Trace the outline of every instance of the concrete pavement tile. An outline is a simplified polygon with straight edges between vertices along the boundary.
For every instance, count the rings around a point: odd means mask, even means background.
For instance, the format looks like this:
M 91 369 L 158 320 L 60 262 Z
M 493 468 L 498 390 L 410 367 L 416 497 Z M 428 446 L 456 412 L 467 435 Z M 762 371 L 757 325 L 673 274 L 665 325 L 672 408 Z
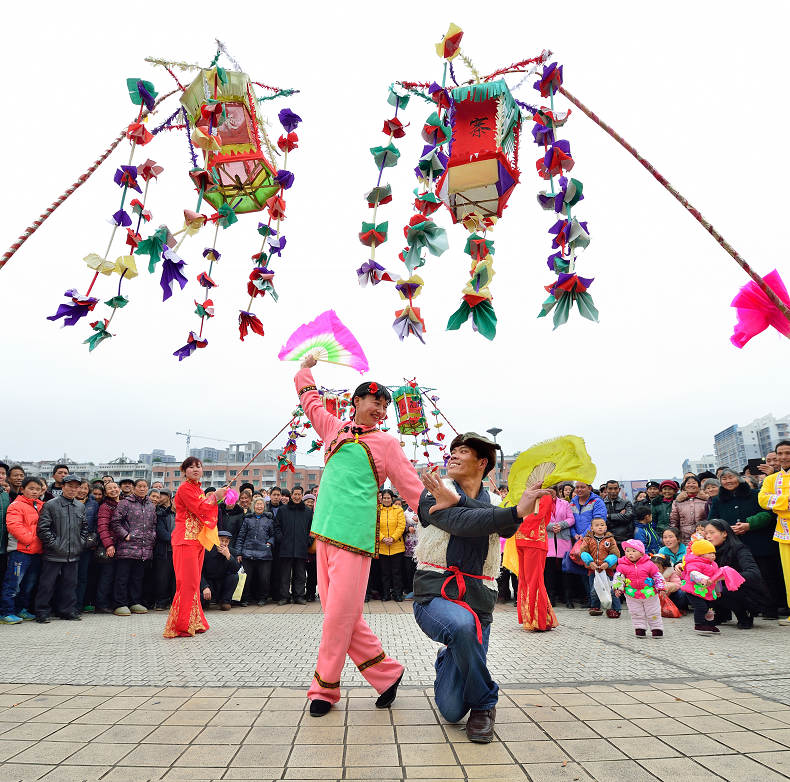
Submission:
M 302 714 L 298 712 L 292 711 L 287 712 L 283 711 L 268 711 L 264 710 L 254 719 L 253 723 L 256 727 L 263 726 L 298 726 L 302 718 Z M 324 720 L 333 715 L 331 713 L 320 719 Z M 342 718 L 344 712 L 339 712 Z
M 102 709 L 135 709 L 142 705 L 145 701 L 149 699 L 150 695 L 141 693 L 136 695 L 119 695 L 110 697 L 100 704 L 95 708 Z
M 195 711 L 179 710 L 174 712 L 162 722 L 162 725 L 192 725 L 205 726 L 213 717 L 213 713 L 208 711 Z
M 601 738 L 594 739 L 580 739 L 562 740 L 561 745 L 562 749 L 576 761 L 584 763 L 589 761 L 602 760 L 614 760 L 625 759 L 627 755 L 624 755 L 616 749 L 607 741 Z M 638 741 L 645 741 L 650 739 L 638 739 Z
M 407 751 L 406 745 L 421 743 L 440 743 L 446 740 L 442 727 L 438 725 L 426 726 L 399 726 L 395 728 L 397 744 L 404 745 L 403 753 Z
M 769 713 L 765 714 L 751 713 L 733 714 L 727 715 L 726 719 L 733 724 L 749 730 L 762 730 L 781 727 L 782 723 L 778 721 Z
M 70 698 L 61 705 L 70 708 L 81 708 L 85 707 L 90 708 L 94 708 L 108 700 L 110 696 L 78 695 Z
M 187 748 L 187 744 L 172 745 L 152 744 L 150 745 L 140 745 L 136 747 L 127 755 L 123 759 L 123 766 L 133 766 L 138 765 L 142 767 L 154 766 L 155 767 L 170 767 Z
M 699 732 L 696 728 L 691 727 L 680 720 L 667 717 L 662 718 L 644 719 L 635 719 L 630 721 L 632 725 L 643 730 L 647 733 L 660 736 L 665 735 L 692 734 Z
M 674 718 L 687 717 L 707 717 L 709 713 L 690 703 L 676 701 L 672 703 L 656 703 L 652 705 L 657 711 Z
M 158 725 L 162 723 L 174 713 L 163 710 L 149 710 L 137 709 L 132 711 L 127 715 L 118 720 L 116 724 L 121 725 Z
M 676 782 L 681 779 L 685 782 L 707 782 L 721 778 L 689 758 L 667 758 L 665 759 L 647 759 L 640 761 L 645 768 L 663 782 Z
M 39 780 L 49 772 L 57 767 L 53 765 L 5 763 L 0 766 L 0 782 L 26 782 L 29 780 Z
M 328 726 L 317 726 L 309 725 L 300 727 L 293 743 L 297 745 L 304 744 L 342 744 L 344 739 L 345 731 L 345 727 L 339 726 L 332 727 Z
M 582 725 L 575 723 L 559 722 L 545 723 L 542 728 L 532 723 L 507 723 L 501 724 L 497 721 L 495 729 L 496 736 L 502 741 L 517 741 L 542 740 L 546 739 L 546 733 L 553 738 L 557 738 L 550 728 L 557 728 L 561 734 L 566 729 L 573 727 L 575 733 L 582 733 L 586 728 Z M 580 736 L 574 735 L 574 738 Z
M 610 708 L 620 716 L 626 719 L 645 718 L 650 718 L 656 715 L 655 709 L 651 706 L 633 703 L 631 704 L 624 704 L 610 705 Z
M 391 724 L 389 710 L 374 709 L 370 711 L 352 711 L 346 712 L 345 723 L 350 726 L 382 726 Z M 321 719 L 322 723 L 328 717 L 337 716 L 332 712 Z M 340 720 L 336 724 L 344 724 Z
M 297 733 L 298 728 L 295 726 L 285 726 L 281 727 L 267 726 L 255 726 L 250 729 L 241 743 L 250 744 L 288 744 L 293 743 Z M 205 732 L 206 739 L 214 734 L 214 730 L 249 730 L 246 728 L 216 728 L 210 725 Z
M 163 767 L 129 766 L 116 766 L 102 778 L 102 782 L 109 780 L 109 782 L 155 782 L 162 779 L 168 768 Z
M 226 766 L 218 767 L 197 767 L 191 766 L 183 767 L 177 766 L 170 769 L 166 772 L 163 778 L 165 782 L 172 780 L 180 780 L 186 782 L 191 782 L 194 780 L 217 780 L 221 779 L 226 770 Z
M 765 729 L 758 732 L 767 738 L 768 738 L 781 743 L 786 746 L 790 746 L 790 728 L 782 727 L 783 728 Z M 6 733 L 1 737 L 6 739 Z
M 57 695 L 41 694 L 29 698 L 24 701 L 25 706 L 37 708 L 42 707 L 51 708 L 60 705 L 74 697 L 69 695 Z
M 680 735 L 662 738 L 664 742 L 680 752 L 684 755 L 691 757 L 702 755 L 731 754 L 734 750 L 710 737 L 700 734 L 694 734 L 690 735 Z M 721 734 L 714 734 L 717 736 Z
M 343 767 L 326 767 L 322 768 L 302 767 L 288 767 L 284 772 L 284 779 L 320 780 L 339 779 L 343 778 Z M 388 777 L 392 776 L 389 769 L 381 769 L 381 777 Z M 400 768 L 398 767 L 398 776 L 400 773 Z
M 751 713 L 751 711 L 740 705 L 725 699 L 713 699 L 715 700 L 705 701 L 699 703 L 700 708 L 709 713 L 719 715 L 724 715 L 744 713 Z
M 232 727 L 241 727 L 245 726 L 249 727 L 253 725 L 259 717 L 260 713 L 256 711 L 228 711 L 218 710 L 207 723 L 210 726 L 218 725 Z M 206 712 L 210 714 L 213 712 Z
M 496 764 L 515 765 L 514 757 L 508 752 L 505 744 L 498 742 L 487 744 L 479 744 L 467 741 L 468 742 L 454 744 L 453 749 L 460 763 L 464 765 L 487 765 Z M 403 753 L 411 764 L 411 747 Z
M 460 779 L 464 778 L 464 770 L 459 766 L 419 766 L 405 765 L 406 779 L 419 779 L 423 780 L 434 779 L 442 780 L 451 779 Z M 347 773 L 351 769 L 346 769 Z
M 786 776 L 790 776 L 790 751 L 784 751 L 769 752 L 749 753 L 747 756 L 757 761 Z
M 3 741 L 8 740 L 27 740 L 36 741 L 44 738 L 65 726 L 60 724 L 40 723 L 23 723 L 4 733 L 0 737 Z
M 586 782 L 592 779 L 579 764 L 572 762 L 566 763 L 533 763 L 525 764 L 522 766 L 533 782 Z
M 620 738 L 612 739 L 612 743 L 628 757 L 632 759 L 639 760 L 645 758 L 668 758 L 680 756 L 680 753 L 671 747 L 671 741 L 665 742 L 657 738 L 651 737 L 642 737 L 638 738 Z
M 667 703 L 676 702 L 676 696 L 672 694 L 658 690 L 652 689 L 654 690 L 645 689 L 632 691 L 630 693 L 639 703 L 648 703 L 652 704 L 657 703 Z
M 598 761 L 583 763 L 583 768 L 597 780 L 628 780 L 628 782 L 654 782 L 656 778 L 632 760 L 621 760 L 617 761 Z
M 562 762 L 570 759 L 556 743 L 547 740 L 545 741 L 505 742 L 508 749 L 518 763 L 540 763 L 544 762 L 549 763 L 557 761 Z
M 646 732 L 633 722 L 626 720 L 619 719 L 617 720 L 601 720 L 589 721 L 583 724 L 592 729 L 598 734 L 606 738 L 647 736 Z M 578 738 L 569 734 L 566 738 Z
M 87 742 L 91 741 L 106 730 L 106 726 L 102 725 L 96 725 L 72 723 L 61 728 L 57 731 L 49 735 L 48 740 L 55 741 Z
M 263 766 L 270 767 L 285 766 L 292 748 L 291 744 L 283 745 L 258 745 L 244 744 L 231 761 L 231 766 Z M 334 758 L 334 762 L 324 764 L 315 762 L 315 765 L 342 765 L 342 746 L 340 747 L 327 747 L 327 757 Z M 312 765 L 311 761 L 299 763 L 297 757 L 297 765 Z
M 26 749 L 35 745 L 36 741 L 32 740 L 14 739 L 0 740 L 0 762 L 11 758 Z
M 262 709 L 265 705 L 268 699 L 255 697 L 241 697 L 237 694 L 227 700 L 222 709 L 244 710 L 257 711 Z M 276 703 L 280 702 L 279 698 Z M 240 692 L 243 693 L 242 689 Z
M 750 696 L 746 696 L 743 693 L 744 697 L 733 697 L 729 699 L 734 703 L 759 712 L 783 711 L 787 709 L 787 705 L 773 700 Z
M 103 766 L 99 765 L 88 766 L 66 765 L 62 765 L 55 768 L 41 779 L 51 782 L 91 782 L 98 780 L 113 768 L 107 765 Z
M 395 708 L 402 709 L 430 709 L 432 699 L 422 695 L 408 695 L 404 696 L 399 694 L 395 702 Z M 366 692 L 367 697 L 370 698 L 376 693 L 372 693 L 368 689 Z
M 722 755 L 718 756 L 700 756 L 696 761 L 730 782 L 741 782 L 754 779 L 763 782 L 777 782 L 787 778 L 767 768 L 752 758 L 740 755 Z
M 225 772 L 222 778 L 226 780 L 230 779 L 235 780 L 250 779 L 254 780 L 271 779 L 276 780 L 280 779 L 285 771 L 284 767 L 237 767 L 231 766 Z
M 255 728 L 241 727 L 210 726 L 202 729 L 195 741 L 199 744 L 239 744 L 244 743 L 249 733 Z M 286 743 L 287 738 L 278 743 Z M 261 743 L 259 742 L 249 742 L 252 743 Z
M 111 725 L 132 713 L 131 709 L 108 709 L 106 710 L 93 710 L 72 721 L 79 724 Z
M 598 734 L 585 723 L 557 722 L 551 722 L 534 727 L 538 729 L 534 733 L 529 733 L 522 739 L 507 738 L 500 735 L 500 738 L 506 741 L 519 740 L 543 740 L 548 737 L 555 740 L 574 739 L 598 738 Z M 499 735 L 499 726 L 498 724 L 496 730 Z M 533 727 L 527 724 L 526 728 Z
M 26 722 L 48 711 L 48 708 L 32 708 L 21 706 L 23 707 L 15 707 L 4 709 L 0 712 L 0 722 Z M 54 722 L 56 720 L 50 720 Z
M 180 708 L 187 710 L 209 710 L 214 711 L 220 709 L 227 699 L 226 697 L 204 697 L 196 695 L 186 700 Z
M 552 694 L 551 698 L 556 705 L 568 707 L 575 706 L 593 706 L 598 705 L 598 702 L 587 694 L 581 693 L 559 693 L 557 694 Z M 606 699 L 608 704 L 608 699 Z
M 215 687 L 207 686 L 201 688 L 195 695 L 195 697 L 221 697 L 226 698 L 235 694 L 239 688 L 235 687 Z
M 111 766 L 119 762 L 131 750 L 131 746 L 126 744 L 92 743 L 79 750 L 64 761 L 65 765 L 86 765 Z
M 496 720 L 497 724 L 504 723 L 524 723 L 530 721 L 529 719 L 521 709 L 515 708 L 497 708 Z
M 390 711 L 392 716 L 392 720 L 395 725 L 426 725 L 437 724 L 437 718 L 432 710 L 419 710 L 411 711 L 392 708 Z
M 201 726 L 184 725 L 171 725 L 169 726 L 160 726 L 154 729 L 145 739 L 145 744 L 190 744 L 202 730 Z
M 682 723 L 694 729 L 695 732 L 707 734 L 722 732 L 731 732 L 745 729 L 730 721 L 720 716 L 708 714 L 704 717 L 684 717 L 676 718 L 677 722 Z M 728 715 L 739 717 L 744 715 Z
M 520 695 L 520 694 L 511 696 L 511 700 L 519 707 L 552 707 L 558 704 L 551 697 L 540 692 L 533 694 Z M 587 697 L 582 694 L 579 697 Z
M 196 694 L 201 689 L 198 687 L 190 687 L 168 686 L 170 687 L 165 687 L 159 690 L 158 695 L 162 697 L 182 697 L 189 698 Z
M 143 741 L 156 727 L 152 725 L 114 725 L 95 738 L 92 742 L 105 743 L 130 744 L 137 744 Z
M 352 779 L 399 780 L 403 780 L 403 769 L 399 766 L 360 766 L 356 767 L 347 767 L 341 771 L 345 771 L 345 779 Z M 292 776 L 298 776 L 297 773 Z
M 575 721 L 579 718 L 562 707 L 523 707 L 523 710 L 533 721 L 540 722 Z M 579 707 L 582 708 L 590 708 L 588 707 Z M 614 717 L 618 716 L 613 714 Z
M 14 763 L 25 763 L 58 764 L 86 745 L 82 742 L 62 742 L 40 741 L 18 753 L 14 753 L 13 758 Z
M 272 689 L 271 697 L 277 699 L 301 697 L 302 698 L 306 698 L 306 689 L 295 688 L 293 687 L 281 686 Z M 243 692 L 245 688 L 239 688 L 238 692 Z M 370 693 L 368 690 L 368 696 Z
M 357 766 L 374 766 L 380 764 L 387 766 L 395 766 L 400 764 L 396 744 L 379 746 L 375 745 L 347 745 L 345 753 L 345 759 L 343 763 L 346 767 Z M 453 754 L 447 745 L 422 744 L 413 746 L 410 750 L 420 759 L 414 762 L 429 765 L 441 765 L 446 762 L 441 759 Z M 295 746 L 293 756 L 288 765 L 301 764 L 301 746 Z M 447 765 L 455 765 L 456 761 L 453 757 L 452 762 L 447 761 Z M 324 747 L 323 751 L 335 749 L 334 747 Z M 425 748 L 436 748 L 434 753 Z
M 783 745 L 758 734 L 747 731 L 727 733 L 716 733 L 714 736 L 715 740 L 741 753 L 781 751 L 785 749 Z
M 601 703 L 610 707 L 624 705 L 635 705 L 640 702 L 631 695 L 620 691 L 615 690 L 606 694 L 598 693 L 591 693 L 596 703 Z
M 182 707 L 191 698 L 188 696 L 163 696 L 158 694 L 148 699 L 141 704 L 140 708 L 150 710 L 167 710 L 172 712 Z
M 222 745 L 218 743 L 203 745 L 196 745 L 188 747 L 186 750 L 178 759 L 177 766 L 201 767 L 222 765 L 223 769 L 229 764 L 236 753 L 239 749 L 241 745 Z
M 464 764 L 464 770 L 468 778 L 472 780 L 483 779 L 509 779 L 528 780 L 525 773 L 519 766 L 512 764 L 502 765 L 497 764 L 491 765 L 474 765 Z
M 84 715 L 91 710 L 87 708 L 80 708 L 54 707 L 47 710 L 43 713 L 31 718 L 32 722 L 54 722 L 69 723 Z
M 347 745 L 354 744 L 386 744 L 395 743 L 395 738 L 393 726 L 348 726 L 346 730 L 345 742 Z

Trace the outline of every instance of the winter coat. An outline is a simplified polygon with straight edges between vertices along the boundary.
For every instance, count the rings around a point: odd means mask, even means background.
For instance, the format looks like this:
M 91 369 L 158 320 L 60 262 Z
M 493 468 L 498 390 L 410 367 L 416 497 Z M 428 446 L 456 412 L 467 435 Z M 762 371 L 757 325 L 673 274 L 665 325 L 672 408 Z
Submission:
M 419 518 L 418 541 L 414 556 L 417 566 L 414 583 L 414 602 L 425 604 L 442 595 L 443 588 L 446 595 L 454 600 L 461 599 L 476 613 L 481 623 L 491 623 L 498 595 L 497 579 L 501 565 L 500 536 L 508 538 L 515 534 L 521 523 L 515 507 L 501 508 L 492 505 L 487 491 L 481 487 L 476 500 L 467 496 L 459 484 L 447 480 L 461 499 L 456 505 L 431 514 L 430 510 L 437 502 L 427 490 L 423 492 L 419 505 Z M 461 573 L 484 577 L 462 579 L 466 589 L 464 598 L 459 598 L 458 576 L 454 578 L 448 567 L 456 567 Z
M 229 549 L 234 558 L 242 554 L 237 544 L 238 535 L 239 535 L 243 521 L 246 516 L 244 509 L 237 503 L 230 507 L 226 507 L 223 501 L 219 505 L 218 530 L 223 530 L 231 533 L 231 540 L 229 545 Z
M 574 535 L 584 536 L 590 528 L 593 518 L 607 519 L 607 513 L 606 506 L 601 498 L 592 491 L 583 506 L 578 496 L 574 496 L 571 501 L 571 507 L 575 520 L 575 524 Z
M 8 533 L 6 525 L 6 516 L 7 510 L 10 505 L 10 499 L 9 495 L 4 489 L 0 488 L 0 554 L 6 553 L 8 541 Z
M 704 585 L 693 580 L 691 573 L 696 573 L 713 580 L 719 572 L 720 566 L 716 561 L 692 554 L 688 554 L 684 562 L 684 567 L 681 577 L 681 590 L 689 594 L 711 601 L 715 600 L 719 597 L 715 584 Z
M 42 543 L 44 560 L 63 563 L 74 562 L 78 560 L 88 536 L 84 505 L 75 500 L 66 500 L 61 495 L 44 504 L 37 525 L 37 533 Z
M 590 529 L 583 538 L 580 555 L 582 560 L 586 565 L 594 563 L 597 567 L 603 564 L 607 564 L 607 571 L 614 568 L 620 555 L 620 551 L 616 541 L 611 532 L 607 531 L 602 538 L 596 538 Z
M 572 548 L 571 536 L 575 526 L 575 520 L 570 503 L 565 500 L 559 498 L 555 501 L 551 520 L 547 527 L 548 550 L 547 557 L 561 558 Z M 553 523 L 559 523 L 561 527 L 560 532 L 555 533 L 552 528 Z
M 261 515 L 249 514 L 244 517 L 238 534 L 236 547 L 239 555 L 245 558 L 260 560 L 269 560 L 273 558 L 273 549 L 275 542 L 275 521 L 272 513 L 266 511 Z
M 672 526 L 670 522 L 670 514 L 673 501 L 665 502 L 663 497 L 659 496 L 650 501 L 653 522 L 660 535 L 666 529 Z
M 153 554 L 153 558 L 159 560 L 167 560 L 172 559 L 172 546 L 171 541 L 172 533 L 175 527 L 175 512 L 172 507 L 156 506 L 156 518 L 155 541 Z
M 645 551 L 648 555 L 657 553 L 662 546 L 661 535 L 652 521 L 648 524 L 637 522 L 634 523 L 634 533 L 633 538 L 643 543 Z
M 745 608 L 750 611 L 759 612 L 770 602 L 766 585 L 752 553 L 738 538 L 731 530 L 721 545 L 716 548 L 716 564 L 720 567 L 728 566 L 733 568 L 746 580 L 737 591 L 739 597 L 745 604 Z
M 106 548 L 114 545 L 114 541 L 110 526 L 118 501 L 107 496 L 100 505 L 97 514 L 97 529 L 102 545 Z
M 608 498 L 603 501 L 607 511 L 607 527 L 614 537 L 621 545 L 623 541 L 633 538 L 634 533 L 634 515 L 632 506 L 630 502 L 620 497 L 618 497 L 613 500 Z
M 240 565 L 235 557 L 231 555 L 229 559 L 224 556 L 219 550 L 217 546 L 214 546 L 211 551 L 206 552 L 203 563 L 201 575 L 201 582 L 200 587 L 201 591 L 207 587 L 210 587 L 210 582 L 220 582 L 228 575 L 238 573 Z M 219 597 L 212 594 L 212 600 Z
M 687 545 L 681 542 L 678 547 L 678 551 L 675 555 L 668 547 L 664 546 L 660 548 L 658 553 L 666 557 L 673 567 L 677 564 L 682 562 L 687 552 Z
M 116 556 L 120 559 L 148 560 L 152 558 L 153 550 L 156 534 L 156 514 L 154 504 L 147 498 L 140 498 L 133 494 L 118 503 L 112 518 L 110 528 L 115 542 Z
M 86 520 L 89 534 L 97 532 L 97 520 L 99 504 L 93 497 L 89 496 L 84 503 Z
M 378 542 L 379 556 L 389 556 L 403 552 L 405 548 L 403 537 L 406 526 L 405 517 L 403 509 L 394 505 L 387 507 L 379 506 Z M 394 541 L 392 544 L 382 544 L 381 539 L 385 537 L 392 537 Z
M 42 500 L 38 499 L 34 500 L 20 494 L 9 506 L 6 516 L 6 524 L 9 534 L 8 551 L 16 550 L 22 553 L 31 554 L 41 554 L 43 545 L 37 535 L 37 527 L 39 516 L 44 504 Z
M 790 543 L 790 494 L 788 490 L 790 486 L 790 471 L 780 470 L 779 472 L 766 476 L 760 489 L 759 496 L 759 502 L 761 507 L 772 512 L 776 515 L 776 525 L 774 533 L 774 540 L 783 545 Z
M 703 499 L 698 497 L 687 497 L 683 500 L 674 500 L 670 512 L 670 524 L 681 531 L 682 542 L 687 543 L 696 529 L 697 524 L 705 522 L 708 518 L 707 509 L 707 498 Z
M 624 592 L 627 596 L 637 599 L 645 599 L 655 596 L 658 590 L 664 589 L 665 583 L 662 575 L 658 568 L 647 555 L 643 555 L 636 563 L 623 556 L 618 560 L 615 577 L 613 581 L 613 588 Z
M 281 558 L 290 558 L 307 559 L 310 542 L 310 533 L 313 516 L 313 511 L 309 510 L 303 502 L 295 503 L 289 501 L 286 505 L 281 506 L 274 523 L 275 535 L 279 547 L 277 552 Z
M 750 526 L 749 531 L 735 537 L 741 542 L 757 557 L 765 557 L 778 554 L 778 544 L 773 541 L 775 519 L 773 514 L 761 508 L 758 501 L 759 491 L 750 487 L 744 480 L 732 491 L 721 488 L 719 494 L 711 499 L 708 519 L 722 519 L 732 526 L 739 522 L 747 522 Z

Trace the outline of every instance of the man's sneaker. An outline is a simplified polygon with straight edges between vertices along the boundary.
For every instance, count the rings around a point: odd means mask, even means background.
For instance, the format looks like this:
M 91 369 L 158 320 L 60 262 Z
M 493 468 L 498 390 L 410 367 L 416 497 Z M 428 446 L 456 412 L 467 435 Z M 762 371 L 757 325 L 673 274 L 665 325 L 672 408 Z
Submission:
M 95 607 L 92 605 L 87 605 L 83 607 L 83 613 L 95 613 Z
M 139 604 L 135 604 L 131 606 L 131 613 L 136 614 L 148 614 L 148 609 L 144 606 Z
M 131 612 L 128 606 L 120 606 L 113 611 L 114 615 L 118 616 L 122 616 L 126 617 L 131 616 Z
M 24 609 L 17 614 L 24 621 L 31 621 L 35 620 L 35 615 L 30 612 L 26 609 Z
M 14 614 L 11 614 L 0 617 L 0 624 L 5 624 L 10 625 L 15 624 L 19 624 L 23 622 L 22 618 Z
M 716 626 L 712 625 L 701 625 L 695 624 L 694 629 L 695 631 L 706 634 L 719 634 L 720 630 Z

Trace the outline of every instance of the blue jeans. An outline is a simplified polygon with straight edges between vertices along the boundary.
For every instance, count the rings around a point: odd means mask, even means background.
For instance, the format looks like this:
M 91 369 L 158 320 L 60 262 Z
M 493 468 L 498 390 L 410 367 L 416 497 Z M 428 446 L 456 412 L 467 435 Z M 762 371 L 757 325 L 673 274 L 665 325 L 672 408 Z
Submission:
M 588 575 L 588 590 L 590 598 L 590 608 L 600 609 L 600 601 L 597 593 L 594 587 L 594 582 L 595 572 L 591 571 Z M 612 610 L 621 611 L 621 602 L 618 596 L 612 590 Z
M 29 608 L 33 590 L 38 580 L 41 568 L 41 555 L 24 553 L 15 550 L 8 553 L 8 564 L 0 595 L 0 616 L 6 616 Z
M 474 618 L 469 611 L 447 600 L 437 597 L 426 604 L 414 603 L 413 608 L 416 621 L 424 633 L 433 640 L 445 644 L 446 648 L 439 651 L 435 664 L 436 676 L 434 687 L 436 704 L 443 717 L 449 722 L 458 722 L 471 710 L 485 710 L 494 707 L 498 700 L 498 686 L 493 680 L 487 668 L 486 661 L 490 630 L 490 623 L 482 626 L 482 644 L 478 643 Z

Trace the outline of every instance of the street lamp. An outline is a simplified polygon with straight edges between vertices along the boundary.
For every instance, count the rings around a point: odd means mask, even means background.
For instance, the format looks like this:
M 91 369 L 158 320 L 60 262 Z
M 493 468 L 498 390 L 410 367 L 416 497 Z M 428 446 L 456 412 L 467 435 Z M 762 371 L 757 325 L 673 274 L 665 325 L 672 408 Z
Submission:
M 502 452 L 500 450 L 500 458 L 499 465 L 497 469 L 497 490 L 500 484 L 501 486 L 502 474 L 502 468 L 504 457 Z M 497 435 L 503 431 L 501 428 L 493 427 L 485 431 L 493 437 L 495 444 L 497 441 Z

